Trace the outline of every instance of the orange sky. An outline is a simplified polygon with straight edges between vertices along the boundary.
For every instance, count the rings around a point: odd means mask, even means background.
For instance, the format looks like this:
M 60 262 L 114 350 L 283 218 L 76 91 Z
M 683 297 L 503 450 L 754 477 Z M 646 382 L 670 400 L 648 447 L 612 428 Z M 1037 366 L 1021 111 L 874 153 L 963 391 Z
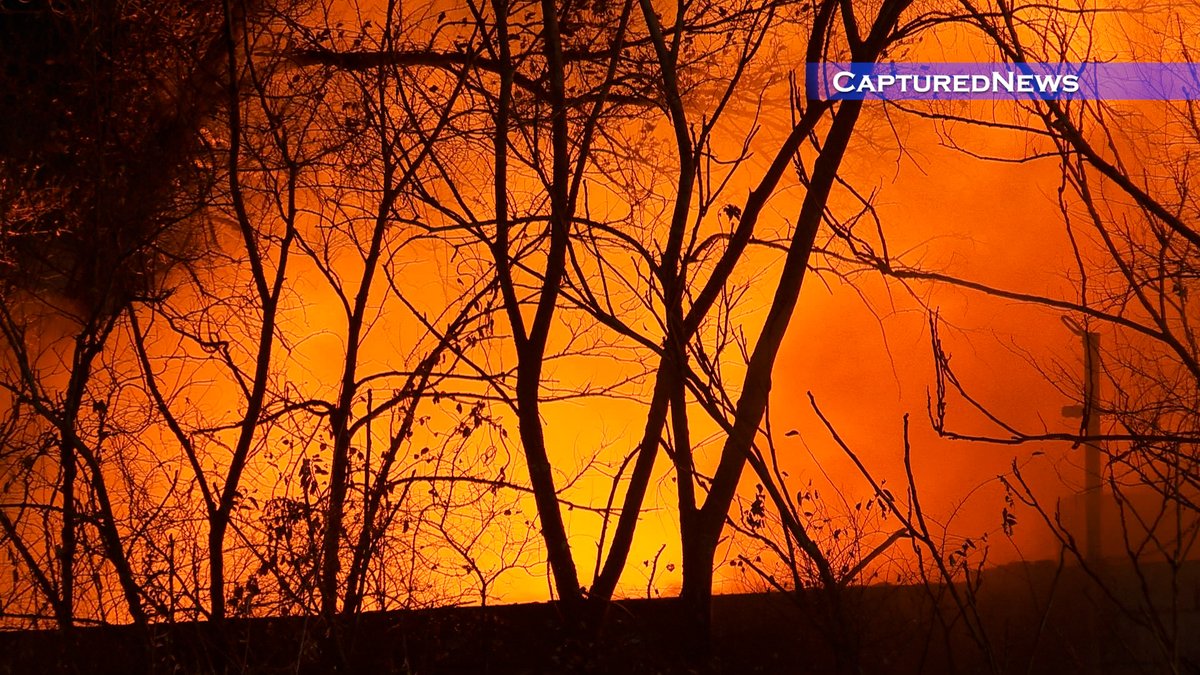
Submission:
M 843 436 L 877 475 L 894 487 L 902 485 L 900 424 L 903 413 L 911 413 L 915 465 L 925 507 L 938 522 L 955 515 L 951 531 L 958 536 L 992 535 L 992 562 L 1050 555 L 1047 537 L 1030 513 L 1020 513 L 1014 548 L 1001 534 L 999 474 L 1042 449 L 1029 473 L 1049 500 L 1068 496 L 1081 485 L 1080 453 L 1042 445 L 1018 448 L 954 443 L 937 439 L 926 418 L 926 401 L 932 386 L 932 364 L 926 314 L 910 297 L 867 274 L 851 288 L 832 277 L 809 279 L 776 369 L 772 415 L 785 465 L 797 488 L 810 478 L 842 489 L 851 503 L 870 496 L 868 487 L 829 438 L 807 405 L 810 390 Z M 1009 289 L 1073 296 L 1065 276 L 1073 264 L 1056 202 L 1058 171 L 1052 159 L 1025 165 L 984 162 L 946 147 L 931 123 L 893 112 L 894 134 L 879 103 L 871 103 L 843 173 L 859 190 L 879 189 L 877 204 L 893 252 L 903 252 L 900 259 Z M 1070 431 L 1078 423 L 1061 417 L 1060 408 L 1070 403 L 1012 349 L 1015 343 L 1045 359 L 1058 358 L 1073 374 L 1082 368 L 1079 342 L 1052 313 L 957 290 L 916 285 L 930 305 L 941 309 L 944 341 L 963 380 L 1010 421 L 1030 430 Z M 600 463 L 563 495 L 569 500 L 601 506 L 608 495 L 610 471 L 632 447 L 644 423 L 644 404 L 594 398 L 547 404 L 543 411 L 548 444 L 565 482 L 594 457 Z M 288 373 L 315 394 L 332 395 L 341 344 L 342 319 L 322 281 L 298 263 L 295 306 L 284 322 L 301 339 L 290 354 Z M 677 589 L 680 577 L 675 498 L 666 460 L 662 459 L 622 585 L 627 593 L 645 593 L 646 566 L 664 544 L 655 585 L 665 594 Z M 438 281 L 461 263 L 448 248 L 432 244 L 410 249 L 403 280 L 431 313 L 448 298 Z M 413 320 L 389 305 L 365 343 L 362 373 L 394 365 L 395 356 L 412 348 Z M 546 380 L 566 386 L 614 381 L 641 366 L 592 357 L 548 364 Z M 758 278 L 743 307 L 742 325 L 752 337 L 769 300 L 779 254 L 757 251 L 739 273 Z M 728 190 L 732 203 L 756 181 L 786 118 L 782 109 L 768 107 L 754 158 Z M 954 141 L 976 151 L 1016 157 L 1028 150 L 1028 139 L 1015 134 L 980 131 L 961 125 L 953 130 Z M 600 521 L 593 513 L 564 511 L 582 579 L 590 579 Z M 493 589 L 495 601 L 515 601 L 545 598 L 544 568 L 535 567 L 532 575 L 517 570 L 502 577 Z M 988 53 L 960 36 L 910 52 L 907 58 L 984 60 Z M 777 233 L 796 216 L 802 192 L 787 182 L 771 202 L 761 227 Z M 712 466 L 721 441 L 698 409 L 692 411 L 703 468 Z M 670 210 L 671 168 L 656 183 L 665 193 L 638 206 L 637 216 L 652 223 Z M 499 412 L 509 427 L 508 439 L 488 438 L 514 457 L 514 474 L 524 476 L 512 416 Z M 950 425 L 959 431 L 990 431 L 961 406 L 951 406 Z M 729 153 L 739 143 L 747 109 L 729 115 Z M 1012 105 L 980 103 L 966 110 L 975 115 L 1008 115 Z M 718 589 L 743 589 L 741 573 L 722 567 Z M 594 208 L 624 210 L 630 205 L 595 194 Z M 349 253 L 336 264 L 348 279 L 358 267 Z M 668 139 L 669 130 L 660 120 L 651 138 Z M 533 520 L 532 502 L 522 502 L 523 517 Z M 552 340 L 562 342 L 567 329 L 559 325 Z M 846 213 L 851 206 L 844 199 L 832 205 Z M 802 432 L 797 437 L 781 437 L 790 428 Z M 902 140 L 905 154 L 900 156 L 895 133 Z M 496 353 L 496 365 L 512 357 Z M 523 528 L 517 516 L 510 527 Z
M 914 463 L 925 509 L 938 521 L 955 516 L 951 530 L 959 536 L 990 535 L 993 563 L 1051 554 L 1047 536 L 1029 513 L 1021 511 L 1013 547 L 1000 529 L 1001 490 L 994 477 L 1007 470 L 1014 459 L 1033 462 L 1029 473 L 1046 498 L 1069 497 L 1082 483 L 1079 453 L 1060 446 L 991 446 L 940 441 L 930 428 L 925 412 L 933 377 L 927 314 L 902 291 L 869 274 L 857 277 L 853 289 L 832 276 L 808 279 L 775 371 L 771 416 L 783 462 L 796 490 L 808 481 L 843 490 L 850 502 L 869 497 L 869 488 L 823 430 L 808 404 L 808 392 L 873 472 L 897 492 L 903 487 L 901 417 L 910 412 Z M 1056 201 L 1059 173 L 1053 160 L 1022 164 L 980 161 L 945 146 L 933 123 L 892 112 L 903 155 L 878 103 L 870 103 L 843 175 L 863 192 L 878 189 L 877 206 L 891 249 L 900 259 L 1001 287 L 1074 299 L 1067 276 L 1074 264 Z M 1083 366 L 1079 342 L 1053 313 L 958 290 L 914 285 L 928 304 L 941 310 L 944 343 L 962 380 L 1009 421 L 1028 430 L 1072 431 L 1079 422 L 1061 417 L 1061 406 L 1072 404 L 1025 361 L 1014 344 L 1076 376 Z M 569 500 L 601 506 L 609 491 L 607 473 L 631 449 L 644 424 L 644 404 L 620 400 L 588 399 L 546 404 L 543 412 L 548 444 L 565 480 L 595 455 L 600 465 L 563 495 Z M 333 399 L 344 345 L 344 316 L 310 260 L 296 259 L 282 326 L 292 340 L 278 367 L 303 396 Z M 674 492 L 662 457 L 622 583 L 630 595 L 645 593 L 648 562 L 662 549 L 655 586 L 665 595 L 678 588 L 681 576 Z M 470 270 L 444 243 L 412 243 L 399 276 L 423 311 L 434 314 L 458 291 L 443 284 L 450 270 L 469 279 Z M 401 367 L 421 332 L 410 313 L 384 301 L 382 289 L 372 300 L 374 327 L 364 343 L 362 373 Z M 781 256 L 760 250 L 739 269 L 740 279 L 758 278 L 745 301 L 744 327 L 754 337 L 769 300 Z M 550 364 L 546 376 L 565 385 L 610 381 L 637 371 L 638 365 L 592 358 Z M 582 579 L 590 583 L 600 519 L 582 509 L 564 512 Z M 541 600 L 548 594 L 544 566 L 502 575 L 491 589 L 492 601 Z M 527 560 L 536 560 L 524 521 L 533 519 L 532 500 L 517 500 L 514 516 L 498 520 L 478 550 L 501 543 L 526 548 Z M 181 382 L 201 410 L 221 418 L 229 381 L 219 374 L 196 371 Z M 953 139 L 977 151 L 1016 156 L 1028 150 L 1026 138 L 958 126 Z M 983 60 L 990 56 L 971 40 L 952 35 L 908 54 L 906 59 Z M 512 415 L 498 411 L 509 432 L 476 435 L 477 453 L 492 445 L 499 457 L 512 456 L 508 477 L 525 480 Z M 756 155 L 729 189 L 732 203 L 756 181 L 780 128 L 772 123 L 756 138 Z M 802 192 L 786 182 L 769 206 L 761 227 L 778 232 L 797 215 Z M 252 480 L 266 492 L 277 478 L 295 470 L 266 453 L 279 437 L 272 437 L 255 463 Z M 693 436 L 701 445 L 701 469 L 711 468 L 721 445 L 697 408 Z M 977 417 L 952 404 L 948 423 L 957 430 L 982 431 Z M 740 572 L 722 566 L 717 588 L 728 592 L 747 588 Z M 361 263 L 346 249 L 334 262 L 343 277 L 353 279 Z M 670 206 L 669 195 L 638 205 L 645 217 Z M 743 113 L 731 115 L 729 144 L 736 145 Z M 433 426 L 455 418 L 452 402 L 444 405 Z M 483 564 L 499 570 L 502 560 L 483 553 Z M 845 215 L 852 206 L 843 198 L 831 205 Z M 989 104 L 976 104 L 969 112 L 986 115 Z M 316 221 L 310 217 L 301 227 L 316 232 Z M 771 114 L 786 122 L 786 112 L 776 107 Z M 373 440 L 382 447 L 386 423 Z M 513 358 L 502 350 L 493 365 Z M 654 134 L 668 133 L 661 121 Z

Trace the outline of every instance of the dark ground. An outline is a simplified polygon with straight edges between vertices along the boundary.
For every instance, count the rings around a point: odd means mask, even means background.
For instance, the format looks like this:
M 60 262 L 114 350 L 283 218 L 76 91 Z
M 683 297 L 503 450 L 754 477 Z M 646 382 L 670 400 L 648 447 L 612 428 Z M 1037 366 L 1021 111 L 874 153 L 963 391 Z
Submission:
M 1163 568 L 1143 578 L 1127 573 L 1115 576 L 1113 597 L 1106 597 L 1076 569 L 1065 569 L 1055 582 L 1055 565 L 1036 563 L 988 571 L 976 602 L 984 622 L 990 659 L 943 588 L 940 601 L 920 586 L 874 586 L 843 591 L 841 628 L 836 629 L 826 596 L 814 591 L 796 595 L 770 594 L 720 596 L 714 600 L 711 673 L 838 673 L 837 653 L 843 654 L 841 664 L 858 666 L 841 672 L 884 673 L 1098 673 L 1129 674 L 1173 672 L 1200 673 L 1200 567 L 1190 564 L 1171 585 Z M 620 601 L 611 608 L 602 641 L 590 645 L 567 639 L 553 605 L 535 604 L 363 614 L 343 626 L 342 656 L 331 658 L 327 629 L 318 619 L 298 617 L 228 621 L 221 633 L 207 623 L 156 625 L 146 634 L 128 626 L 77 629 L 70 637 L 56 631 L 0 632 L 0 673 L 248 673 L 328 673 L 339 662 L 346 673 L 480 673 L 501 675 L 525 673 L 694 673 L 696 660 L 686 653 L 687 638 L 678 630 L 681 607 L 674 599 Z M 1165 612 L 1121 612 L 1113 598 L 1131 606 L 1148 593 Z M 1154 636 L 1177 635 L 1174 646 Z M 931 612 L 937 601 L 942 606 L 941 621 Z

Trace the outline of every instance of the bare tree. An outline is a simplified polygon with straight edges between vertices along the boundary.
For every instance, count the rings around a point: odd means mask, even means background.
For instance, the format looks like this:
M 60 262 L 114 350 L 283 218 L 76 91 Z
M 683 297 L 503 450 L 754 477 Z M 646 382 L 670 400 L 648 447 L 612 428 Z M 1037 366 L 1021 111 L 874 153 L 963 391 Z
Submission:
M 106 457 L 122 444 L 123 413 L 108 408 L 120 401 L 118 373 L 107 368 L 102 357 L 129 306 L 154 299 L 161 292 L 170 268 L 188 259 L 196 238 L 190 217 L 204 197 L 210 178 L 190 164 L 198 143 L 192 125 L 203 112 L 202 91 L 211 64 L 207 53 L 213 38 L 204 23 L 213 8 L 199 5 L 173 16 L 150 8 L 101 3 L 58 7 L 33 3 L 3 14 L 5 41 L 26 46 L 5 56 L 5 70 L 19 74 L 6 93 L 4 106 L 29 105 L 53 112 L 53 119 L 8 114 L 33 123 L 6 127 L 3 154 L 3 306 L 0 317 L 6 348 L 4 384 L 13 421 L 21 420 L 20 443 L 33 454 L 5 458 L 20 486 L 3 518 L 5 534 L 29 565 L 43 565 L 32 573 L 63 627 L 74 622 L 80 598 L 78 557 L 95 543 L 114 571 L 128 617 L 143 623 L 148 615 L 129 547 L 139 536 L 124 495 L 110 483 L 115 474 Z M 34 544 L 28 516 L 35 514 L 42 528 L 57 520 L 60 534 Z M 106 604 L 98 580 L 90 603 Z M 41 551 L 55 551 L 56 564 L 40 563 Z M 139 122 L 143 112 L 154 116 L 150 125 Z M 58 456 L 49 458 L 51 436 Z

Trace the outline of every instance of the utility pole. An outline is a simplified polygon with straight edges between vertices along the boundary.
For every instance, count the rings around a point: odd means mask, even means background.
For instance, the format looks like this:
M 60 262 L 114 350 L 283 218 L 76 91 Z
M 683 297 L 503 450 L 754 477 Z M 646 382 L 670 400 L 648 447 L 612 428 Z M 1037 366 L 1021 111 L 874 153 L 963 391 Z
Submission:
M 1095 440 L 1101 433 L 1099 406 L 1100 402 L 1100 364 L 1099 335 L 1083 328 L 1072 319 L 1063 316 L 1063 321 L 1071 330 L 1082 338 L 1084 351 L 1084 389 L 1083 406 L 1065 406 L 1062 412 L 1066 417 L 1084 418 L 1085 436 Z M 1085 556 L 1089 563 L 1099 563 L 1102 557 L 1101 525 L 1102 489 L 1101 456 L 1099 441 L 1093 440 L 1084 443 L 1085 484 L 1084 493 L 1086 545 Z

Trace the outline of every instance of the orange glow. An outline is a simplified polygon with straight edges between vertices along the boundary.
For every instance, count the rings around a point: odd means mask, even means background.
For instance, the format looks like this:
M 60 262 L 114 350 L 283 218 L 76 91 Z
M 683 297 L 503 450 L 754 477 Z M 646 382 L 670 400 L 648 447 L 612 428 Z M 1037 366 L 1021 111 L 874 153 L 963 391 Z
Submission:
M 482 292 L 497 276 L 488 241 L 495 229 L 494 161 L 486 134 L 499 77 L 483 69 L 458 82 L 451 70 L 415 65 L 381 94 L 364 73 L 286 64 L 244 78 L 260 97 L 247 103 L 246 191 L 267 278 L 276 272 L 289 228 L 295 237 L 282 287 L 263 410 L 255 426 L 225 545 L 226 583 L 240 597 L 275 595 L 236 612 L 318 611 L 322 506 L 329 498 L 335 413 L 347 359 L 351 313 L 377 222 L 384 222 L 382 251 L 366 300 L 348 417 L 350 458 L 341 579 L 348 577 L 366 503 L 390 445 L 396 450 L 382 501 L 378 550 L 365 569 L 364 611 L 454 603 L 509 603 L 548 600 L 553 590 L 512 398 L 519 355 L 499 291 Z M 826 226 L 774 369 L 768 421 L 787 495 L 817 489 L 824 498 L 808 525 L 830 517 L 815 537 L 850 564 L 864 552 L 826 537 L 857 527 L 865 551 L 897 527 L 852 505 L 880 499 L 818 418 L 808 395 L 872 472 L 906 505 L 902 419 L 909 414 L 914 476 L 925 511 L 951 549 L 966 538 L 989 542 L 988 565 L 1058 557 L 1060 544 L 1030 509 L 1006 503 L 1002 482 L 1015 463 L 1046 505 L 1061 501 L 1070 532 L 1079 531 L 1083 452 L 1060 440 L 1015 445 L 972 443 L 941 437 L 928 421 L 936 384 L 929 315 L 938 313 L 942 344 L 961 383 L 999 419 L 1030 434 L 1080 432 L 1080 421 L 1061 414 L 1082 397 L 1083 359 L 1078 338 L 1060 320 L 1069 312 L 935 281 L 888 279 Z M 204 488 L 220 493 L 234 459 L 251 393 L 263 314 L 237 217 L 223 202 L 203 211 L 216 261 L 166 276 L 175 289 L 161 304 L 133 303 L 159 393 L 149 391 L 132 324 L 123 318 L 108 338 L 75 428 L 102 449 L 121 532 L 136 534 L 151 569 L 172 565 L 170 582 L 194 585 L 179 613 L 204 616 L 209 569 Z M 1064 182 L 1062 160 L 1044 134 L 934 119 L 936 115 L 1039 128 L 1027 106 L 1007 102 L 914 106 L 918 114 L 875 102 L 867 104 L 838 177 L 872 199 L 873 213 L 855 221 L 855 235 L 895 263 L 1015 293 L 1078 303 L 1080 280 L 1074 245 L 1099 284 L 1121 281 L 1103 262 L 1103 243 L 1086 229 L 1087 210 Z M 643 435 L 658 359 L 652 349 L 606 326 L 579 307 L 580 285 L 568 286 L 551 327 L 542 379 L 541 422 L 580 582 L 588 588 L 612 540 L 616 516 L 601 513 L 622 501 L 630 469 L 613 481 Z M 575 215 L 613 228 L 660 256 L 675 204 L 676 161 L 671 120 L 658 106 L 608 121 Z M 758 183 L 792 124 L 788 75 L 804 61 L 791 24 L 778 24 L 703 151 L 721 178 L 745 144 L 748 154 L 693 235 L 724 243 L 742 204 Z M 729 337 L 719 364 L 729 402 L 736 403 L 747 368 L 736 342 L 752 352 L 770 308 L 785 253 L 769 243 L 789 237 L 807 192 L 790 169 L 760 219 L 756 239 L 726 285 L 737 301 L 702 325 L 692 342 L 707 350 Z M 684 580 L 677 491 L 671 458 L 661 449 L 617 596 L 677 595 Z M 514 272 L 526 326 L 535 321 L 549 196 L 531 158 L 548 149 L 549 114 L 509 136 L 512 250 L 527 251 Z M 578 224 L 570 275 L 624 282 L 610 289 L 618 318 L 657 349 L 664 341 L 656 272 L 613 237 L 596 244 Z M 1088 58 L 1182 58 L 1149 11 L 1142 27 L 1102 17 L 1067 41 Z M 1128 115 L 1127 134 L 1110 141 L 1149 174 L 1192 150 L 1169 147 L 1162 158 L 1143 156 L 1174 129 L 1159 104 L 1117 103 L 1110 114 Z M 489 93 L 447 106 L 480 136 L 447 139 L 381 213 L 386 164 L 415 162 L 452 94 L 471 85 Z M 53 317 L 31 323 L 46 400 L 63 401 L 77 326 Z M 960 26 L 930 30 L 886 56 L 899 60 L 968 61 L 997 58 L 979 35 Z M 403 18 L 413 44 L 479 40 L 461 7 L 436 1 Z M 383 2 L 306 16 L 352 26 L 318 44 L 351 51 L 382 45 Z M 709 485 L 728 435 L 689 392 L 688 425 L 701 483 Z M 727 526 L 714 582 L 717 593 L 762 589 L 765 581 L 735 561 L 763 547 Z M 911 580 L 917 555 L 902 541 L 858 577 L 865 583 Z M 971 436 L 1006 433 L 951 391 L 946 429 Z M 58 505 L 56 458 L 44 452 L 26 468 L 39 477 L 28 501 Z M 322 93 L 301 105 L 311 122 L 273 137 L 285 92 Z M 718 100 L 699 66 L 682 103 L 700 119 Z M 430 386 L 412 410 L 412 432 L 403 435 L 411 378 L 435 352 Z M 119 586 L 107 582 L 95 597 L 79 598 L 79 613 L 121 612 Z M 836 187 L 828 205 L 831 218 L 850 223 L 864 208 L 845 187 Z M 729 517 L 738 525 L 755 499 L 757 478 L 746 470 Z M 52 564 L 56 534 L 26 520 L 35 555 Z M 1104 193 L 1113 222 L 1143 217 L 1124 195 Z M 712 250 L 691 262 L 690 302 L 715 263 Z M 290 224 L 284 170 L 293 151 L 301 161 Z M 439 339 L 459 311 L 472 316 L 452 347 L 439 351 Z M 285 43 L 265 30 L 246 40 L 265 54 Z M 580 67 L 566 87 L 584 90 L 595 74 Z M 88 542 L 89 565 L 106 570 L 99 543 Z M 1143 36 L 1160 36 L 1161 53 L 1141 54 Z M 535 103 L 527 97 L 512 107 L 534 119 Z M 7 571 L 0 573 L 0 594 L 16 596 Z M 220 139 L 222 114 L 213 112 L 210 135 Z M 361 130 L 385 117 L 390 125 L 383 133 Z M 176 424 L 200 458 L 194 467 Z M 107 385 L 111 394 L 101 407 L 92 394 Z M 3 459 L 0 469 L 17 475 L 17 459 Z M 805 146 L 799 154 L 810 168 L 817 151 Z M 158 559 L 169 538 L 172 561 Z M 1018 518 L 1011 532 L 1001 513 Z

